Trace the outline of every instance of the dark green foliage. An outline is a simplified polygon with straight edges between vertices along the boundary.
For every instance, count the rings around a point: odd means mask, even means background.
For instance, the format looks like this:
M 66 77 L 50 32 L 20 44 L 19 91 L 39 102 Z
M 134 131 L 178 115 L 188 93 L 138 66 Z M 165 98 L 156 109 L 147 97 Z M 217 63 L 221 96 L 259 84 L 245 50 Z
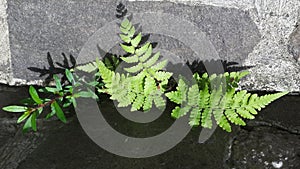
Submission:
M 23 131 L 25 132 L 32 128 L 33 131 L 37 131 L 37 118 L 43 113 L 44 107 L 49 106 L 51 107 L 51 112 L 46 115 L 46 120 L 56 115 L 58 119 L 59 119 L 66 124 L 67 120 L 65 116 L 64 109 L 65 108 L 72 106 L 76 107 L 76 98 L 81 97 L 86 97 L 97 98 L 94 92 L 89 89 L 86 91 L 79 90 L 77 93 L 74 93 L 74 87 L 78 87 L 82 83 L 83 83 L 82 79 L 78 79 L 78 82 L 76 82 L 72 72 L 70 70 L 66 69 L 65 73 L 69 83 L 65 85 L 61 84 L 61 79 L 56 75 L 54 75 L 55 87 L 46 87 L 39 89 L 39 92 L 46 93 L 50 94 L 52 99 L 45 98 L 45 99 L 40 98 L 37 90 L 32 86 L 29 87 L 30 98 L 24 99 L 22 102 L 23 106 L 16 105 L 8 106 L 1 108 L 5 111 L 12 112 L 23 112 L 23 114 L 18 118 L 17 123 L 20 123 L 26 121 L 23 127 Z

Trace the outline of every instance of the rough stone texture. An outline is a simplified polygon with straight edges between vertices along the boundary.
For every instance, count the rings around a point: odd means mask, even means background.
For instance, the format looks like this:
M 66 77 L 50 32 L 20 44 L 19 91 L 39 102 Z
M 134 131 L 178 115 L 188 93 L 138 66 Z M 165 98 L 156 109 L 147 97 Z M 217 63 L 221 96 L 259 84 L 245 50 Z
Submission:
M 82 46 L 93 33 L 107 22 L 115 18 L 113 13 L 116 6 L 116 2 L 106 1 L 69 1 L 67 2 L 62 0 L 56 1 L 39 1 L 31 0 L 26 2 L 22 1 L 8 1 L 8 19 L 10 35 L 12 59 L 12 67 L 15 79 L 36 80 L 40 79 L 37 74 L 29 70 L 28 67 L 35 67 L 42 68 L 48 65 L 46 58 L 48 51 L 55 61 L 61 61 L 62 59 L 61 53 L 72 54 L 76 56 L 79 52 Z
M 246 60 L 245 64 L 255 65 L 255 68 L 251 69 L 251 74 L 244 84 L 248 88 L 264 90 L 280 90 L 299 91 L 300 83 L 300 68 L 299 66 L 288 51 L 288 44 L 289 36 L 293 31 L 299 16 L 300 1 L 288 1 L 280 0 L 277 4 L 270 0 L 266 0 L 262 1 L 255 1 L 256 10 L 251 15 L 258 26 L 263 38 Z
M 251 169 L 264 168 L 268 169 L 275 168 L 282 168 L 286 169 L 295 168 L 295 169 L 300 167 L 300 157 L 298 156 L 300 152 L 300 145 L 299 136 L 295 135 L 292 135 L 287 132 L 278 130 L 274 130 L 273 128 L 266 127 L 264 128 L 258 128 L 252 131 L 241 131 L 238 136 L 234 141 L 232 148 L 232 155 L 229 164 L 232 168 L 238 166 L 239 169 Z
M 7 15 L 6 11 L 7 7 L 7 3 L 6 0 L 0 0 L 0 43 L 0 82 L 5 83 L 6 83 L 11 80 L 9 79 L 12 77 L 11 70 L 11 62 L 10 58 L 11 58 L 10 52 L 9 39 L 8 25 L 7 20 Z
M 277 1 L 269 0 L 198 0 L 142 1 L 125 1 L 129 12 L 148 12 L 167 13 L 181 17 L 194 23 L 202 31 L 206 33 L 222 59 L 229 61 L 235 61 L 244 66 L 255 66 L 251 70 L 251 75 L 243 81 L 242 86 L 249 90 L 280 90 L 299 91 L 300 73 L 300 67 L 288 50 L 289 39 L 294 29 L 299 16 L 298 10 L 300 5 L 299 0 L 281 0 Z M 16 0 L 10 0 L 8 4 L 8 17 L 10 49 L 11 55 L 7 55 L 11 61 L 7 62 L 7 66 L 2 66 L 1 71 L 8 72 L 11 63 L 12 75 L 8 74 L 11 79 L 3 78 L 1 80 L 14 85 L 20 84 L 39 83 L 41 79 L 38 74 L 28 70 L 28 67 L 42 68 L 48 65 L 46 58 L 48 51 L 56 62 L 62 60 L 61 53 L 72 54 L 77 57 L 81 48 L 92 34 L 107 23 L 115 19 L 115 9 L 118 1 L 95 1 L 89 0 L 80 2 L 72 0 L 66 1 L 37 1 L 32 0 L 24 2 Z M 187 45 L 181 50 L 171 38 L 164 41 L 168 44 L 166 50 L 174 49 L 176 55 L 190 54 L 183 51 L 189 47 Z M 5 35 L 5 30 L 0 32 Z
M 294 0 L 289 1 L 285 0 L 274 1 L 272 0 L 230 0 L 226 1 L 216 0 L 169 0 L 176 3 L 182 3 L 193 6 L 198 6 L 209 5 L 221 7 L 225 7 L 229 9 L 236 8 L 248 12 L 252 20 L 257 26 L 262 38 L 241 65 L 247 66 L 252 65 L 256 67 L 250 69 L 251 75 L 241 83 L 242 87 L 249 90 L 275 90 L 280 91 L 284 90 L 293 91 L 300 91 L 300 68 L 293 57 L 288 50 L 289 38 L 295 28 L 299 15 L 300 1 Z M 299 44 L 298 40 L 296 40 L 295 44 Z M 145 0 L 138 0 L 143 2 Z M 136 0 L 130 0 L 135 2 Z
M 300 29 L 299 24 L 300 24 L 299 20 L 294 31 L 293 32 L 290 36 L 289 44 L 288 48 L 289 46 L 289 52 L 293 55 L 295 60 L 300 63 Z

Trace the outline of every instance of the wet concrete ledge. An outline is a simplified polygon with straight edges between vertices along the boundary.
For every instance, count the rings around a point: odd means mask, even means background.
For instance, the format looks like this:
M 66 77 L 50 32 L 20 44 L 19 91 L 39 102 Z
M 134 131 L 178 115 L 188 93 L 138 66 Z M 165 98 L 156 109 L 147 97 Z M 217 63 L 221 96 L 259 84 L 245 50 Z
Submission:
M 22 134 L 21 129 L 22 126 L 16 124 L 17 114 L 7 114 L 0 110 L 0 168 L 5 169 L 38 169 L 42 168 L 53 169 L 63 169 L 67 168 L 82 169 L 96 169 L 100 168 L 107 169 L 122 169 L 126 168 L 135 169 L 167 169 L 171 168 L 190 169 L 200 168 L 211 169 L 233 168 L 244 169 L 260 169 L 267 168 L 298 169 L 300 166 L 300 97 L 288 95 L 276 101 L 261 111 L 255 120 L 249 121 L 247 127 L 234 127 L 232 133 L 227 133 L 219 128 L 215 132 L 209 140 L 202 145 L 197 142 L 201 128 L 194 128 L 183 141 L 172 149 L 165 153 L 154 157 L 142 159 L 133 159 L 117 156 L 110 153 L 97 146 L 85 133 L 82 129 L 75 115 L 69 116 L 67 124 L 63 124 L 55 119 L 49 121 L 39 120 L 38 123 L 39 127 L 38 132 L 34 133 Z M 124 120 L 120 114 L 113 109 L 113 103 L 107 100 L 104 100 L 100 103 L 105 106 L 102 112 L 106 112 L 107 121 L 117 130 L 124 134 L 144 137 L 149 135 L 155 135 L 166 129 L 173 121 L 168 113 L 163 114 L 159 121 L 151 125 L 149 124 L 141 125 Z M 0 86 L 0 106 L 16 103 L 19 100 L 28 96 L 27 92 L 27 88 Z

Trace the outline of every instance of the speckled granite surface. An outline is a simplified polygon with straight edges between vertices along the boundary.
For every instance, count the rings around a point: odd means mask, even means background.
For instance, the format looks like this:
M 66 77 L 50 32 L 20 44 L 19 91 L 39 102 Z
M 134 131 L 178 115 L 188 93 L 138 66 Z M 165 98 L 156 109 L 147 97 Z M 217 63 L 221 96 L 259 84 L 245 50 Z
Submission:
M 279 91 L 286 90 L 295 92 L 300 91 L 300 67 L 294 56 L 299 47 L 299 38 L 293 38 L 298 35 L 296 28 L 299 12 L 300 2 L 296 0 L 285 1 L 259 0 L 242 1 L 232 0 L 225 1 L 219 0 L 191 0 L 149 1 L 132 0 L 124 2 L 129 12 L 136 13 L 152 12 L 157 13 L 165 13 L 180 17 L 196 25 L 200 31 L 204 32 L 215 48 L 222 60 L 234 61 L 244 66 L 256 66 L 250 69 L 251 73 L 242 83 L 243 88 L 250 90 L 258 90 Z M 49 52 L 55 61 L 59 62 L 63 61 L 62 53 L 76 57 L 87 40 L 99 29 L 109 22 L 115 19 L 115 9 L 118 1 L 105 0 L 99 1 L 90 0 L 84 1 L 71 0 L 67 1 L 60 0 L 56 1 L 38 1 L 32 0 L 24 2 L 16 0 L 7 1 L 1 0 L 4 12 L 1 23 L 7 23 L 9 35 L 2 43 L 0 52 L 2 60 L 0 67 L 1 81 L 12 85 L 29 84 L 40 84 L 43 79 L 36 73 L 27 68 L 30 67 L 43 68 L 49 66 L 47 62 L 47 53 Z M 161 48 L 179 55 L 188 55 L 184 51 L 190 47 L 186 45 L 178 46 L 178 42 L 170 37 L 155 38 L 161 41 Z M 2 34 L 7 35 L 6 27 L 2 26 Z M 180 31 L 189 31 L 182 28 Z M 290 46 L 294 49 L 291 53 Z M 6 46 L 9 40 L 9 47 Z

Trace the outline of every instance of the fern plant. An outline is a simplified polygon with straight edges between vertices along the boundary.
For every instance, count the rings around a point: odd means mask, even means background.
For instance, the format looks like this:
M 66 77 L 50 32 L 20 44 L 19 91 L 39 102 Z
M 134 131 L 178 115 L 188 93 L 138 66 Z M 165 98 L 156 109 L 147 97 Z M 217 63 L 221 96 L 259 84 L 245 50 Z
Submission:
M 154 102 L 157 107 L 163 107 L 166 103 L 162 96 L 164 95 L 171 101 L 178 104 L 172 111 L 171 116 L 175 118 L 179 118 L 188 114 L 190 118 L 189 123 L 192 126 L 200 126 L 211 129 L 213 117 L 221 128 L 229 132 L 231 131 L 231 123 L 242 126 L 247 125 L 243 119 L 253 119 L 257 112 L 275 100 L 287 94 L 287 92 L 266 95 L 260 97 L 256 94 L 247 93 L 245 90 L 237 91 L 238 84 L 241 79 L 250 72 L 236 72 L 226 73 L 218 75 L 214 74 L 210 76 L 206 73 L 202 75 L 195 73 L 193 77 L 197 84 L 189 86 L 184 78 L 180 78 L 176 90 L 166 93 L 166 86 L 173 74 L 163 70 L 167 64 L 167 60 L 159 62 L 160 52 L 154 54 L 151 43 L 140 44 L 142 37 L 142 33 L 136 33 L 136 29 L 126 17 L 122 22 L 120 26 L 121 33 L 119 35 L 123 42 L 119 46 L 130 55 L 119 58 L 128 64 L 132 64 L 132 66 L 124 68 L 127 74 L 123 74 L 113 71 L 101 61 L 97 60 L 92 63 L 78 67 L 78 69 L 89 72 L 97 70 L 104 84 L 99 90 L 99 92 L 111 95 L 110 99 L 119 101 L 118 107 L 132 106 L 131 110 L 133 111 L 141 109 L 145 111 L 151 109 Z M 185 105 L 182 108 L 178 105 Z
M 141 110 L 146 111 L 152 108 L 153 102 L 157 108 L 163 108 L 166 103 L 162 96 L 165 90 L 165 86 L 172 75 L 172 73 L 161 70 L 167 65 L 168 61 L 164 60 L 159 62 L 160 54 L 159 52 L 153 54 L 152 46 L 150 42 L 141 45 L 142 33 L 136 33 L 136 30 L 132 23 L 126 18 L 122 22 L 120 28 L 121 34 L 119 35 L 125 44 L 121 43 L 120 45 L 124 51 L 130 54 L 128 57 L 121 57 L 121 60 L 129 64 L 135 64 L 132 66 L 123 69 L 128 73 L 126 74 L 121 74 L 111 70 L 101 61 L 97 60 L 84 66 L 78 67 L 79 70 L 90 72 L 97 69 L 105 85 L 97 91 L 111 95 L 110 99 L 119 101 L 118 107 L 132 106 L 131 111 Z
M 287 94 L 289 92 L 285 92 L 273 94 L 268 94 L 260 97 L 256 94 L 251 94 L 244 90 L 236 91 L 237 84 L 241 78 L 248 74 L 248 72 L 233 72 L 231 73 L 226 73 L 218 75 L 214 74 L 210 76 L 206 73 L 201 76 L 194 74 L 194 79 L 198 82 L 190 87 L 181 79 L 180 79 L 176 90 L 165 94 L 172 101 L 178 104 L 182 104 L 186 102 L 186 106 L 182 107 L 176 106 L 171 113 L 172 117 L 179 118 L 186 115 L 190 111 L 189 118 L 190 116 L 189 124 L 192 126 L 200 126 L 207 128 L 212 128 L 212 115 L 219 126 L 228 132 L 232 131 L 231 130 L 230 122 L 237 125 L 245 126 L 246 124 L 243 118 L 248 119 L 254 119 L 254 116 L 263 108 L 275 100 Z
M 273 101 L 287 94 L 289 92 L 284 92 L 262 96 L 255 94 L 251 94 L 244 90 L 237 90 L 239 81 L 250 72 L 235 72 L 209 75 L 205 73 L 201 75 L 195 73 L 192 80 L 197 83 L 191 84 L 181 76 L 174 91 L 167 92 L 169 82 L 173 74 L 164 70 L 165 66 L 169 63 L 167 60 L 160 61 L 160 52 L 154 52 L 151 42 L 142 43 L 142 32 L 137 32 L 130 19 L 126 18 L 120 23 L 120 37 L 123 42 L 119 45 L 128 54 L 120 57 L 113 56 L 109 59 L 105 58 L 104 61 L 97 59 L 93 62 L 82 65 L 76 66 L 75 69 L 90 73 L 94 72 L 95 78 L 93 82 L 87 82 L 71 72 L 70 70 L 66 70 L 66 74 L 69 84 L 63 85 L 58 77 L 54 76 L 56 87 L 46 87 L 39 90 L 41 92 L 51 93 L 55 96 L 51 99 L 46 98 L 41 99 L 35 88 L 31 86 L 29 90 L 31 98 L 27 99 L 22 106 L 16 105 L 3 107 L 3 110 L 11 112 L 23 112 L 23 115 L 18 119 L 18 123 L 27 120 L 24 126 L 24 130 L 31 128 L 36 132 L 36 119 L 42 113 L 44 106 L 50 106 L 52 111 L 46 116 L 49 118 L 55 115 L 62 121 L 67 122 L 62 108 L 72 106 L 76 107 L 76 98 L 81 97 L 88 97 L 98 99 L 97 95 L 89 89 L 85 90 L 80 89 L 75 94 L 73 87 L 79 87 L 83 84 L 95 88 L 101 93 L 105 93 L 110 95 L 110 99 L 117 101 L 119 107 L 131 106 L 131 111 L 141 110 L 146 111 L 150 110 L 154 105 L 159 108 L 163 108 L 167 104 L 163 97 L 164 95 L 172 102 L 178 105 L 172 110 L 171 117 L 178 118 L 188 115 L 190 126 L 200 126 L 211 129 L 213 117 L 221 128 L 228 132 L 232 131 L 230 123 L 243 126 L 247 124 L 243 119 L 253 119 L 258 112 Z M 116 67 L 122 62 L 129 66 L 124 68 L 126 73 L 120 73 L 115 71 Z

